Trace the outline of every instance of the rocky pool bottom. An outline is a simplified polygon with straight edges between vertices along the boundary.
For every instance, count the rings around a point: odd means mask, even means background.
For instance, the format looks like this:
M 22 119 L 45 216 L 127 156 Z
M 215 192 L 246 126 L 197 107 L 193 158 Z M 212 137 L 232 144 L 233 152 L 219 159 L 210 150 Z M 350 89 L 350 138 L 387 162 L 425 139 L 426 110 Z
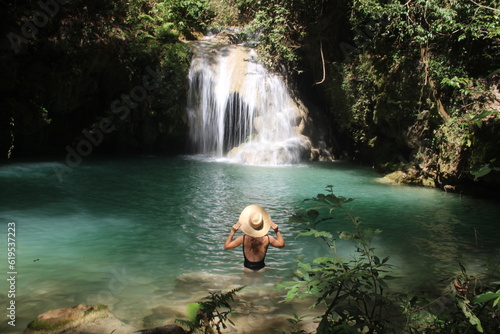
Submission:
M 148 310 L 136 310 L 134 319 L 124 312 L 104 304 L 86 305 L 81 304 L 59 309 L 49 310 L 31 321 L 28 325 L 25 334 L 43 334 L 48 328 L 53 333 L 63 333 L 68 334 L 79 333 L 106 334 L 110 333 L 117 334 L 146 333 L 182 333 L 178 327 L 182 327 L 176 320 L 181 319 L 186 320 L 188 316 L 187 308 L 189 304 L 201 301 L 204 297 L 209 296 L 210 292 L 227 292 L 240 287 L 245 287 L 240 291 L 236 293 L 232 304 L 232 312 L 229 318 L 233 323 L 226 321 L 227 328 L 222 331 L 228 333 L 245 333 L 250 334 L 275 333 L 292 331 L 290 320 L 296 315 L 304 316 L 300 326 L 308 332 L 313 332 L 317 326 L 318 321 L 315 317 L 322 314 L 323 308 L 319 306 L 314 309 L 309 309 L 314 299 L 297 300 L 292 303 L 283 303 L 283 290 L 278 290 L 273 282 L 266 282 L 265 273 L 252 273 L 244 272 L 240 275 L 222 275 L 199 272 L 193 272 L 179 276 L 176 280 L 175 289 L 158 297 L 164 301 Z
M 385 182 L 373 169 L 344 162 L 312 163 L 275 167 L 241 165 L 203 157 L 143 157 L 87 159 L 59 179 L 54 171 L 64 167 L 64 162 L 19 162 L 0 166 L 0 234 L 6 235 L 8 221 L 16 224 L 16 328 L 12 328 L 4 321 L 0 323 L 0 333 L 18 334 L 37 316 L 47 311 L 80 305 L 106 305 L 118 319 L 138 329 L 149 328 L 175 320 L 188 304 L 208 295 L 208 288 L 198 289 L 195 284 L 184 284 L 178 279 L 194 273 L 218 277 L 234 277 L 237 283 L 225 283 L 222 290 L 237 285 L 249 285 L 240 294 L 248 298 L 248 304 L 272 309 L 273 323 L 297 315 L 312 314 L 308 303 L 279 304 L 274 285 L 293 276 L 297 258 L 306 261 L 326 255 L 327 251 L 316 238 L 297 236 L 304 228 L 289 218 L 305 206 L 303 200 L 324 192 L 325 186 L 332 183 L 335 194 L 356 199 L 348 206 L 353 214 L 361 219 L 363 226 L 384 231 L 374 241 L 373 246 L 381 259 L 390 256 L 389 263 L 395 266 L 396 275 L 402 277 L 399 286 L 405 288 L 432 286 L 461 272 L 459 262 L 470 272 L 484 273 L 486 264 L 496 262 L 499 257 L 500 231 L 497 226 L 500 209 L 498 203 L 425 188 L 405 187 Z M 225 252 L 221 246 L 242 209 L 252 203 L 263 205 L 279 226 L 287 243 L 284 249 L 269 249 L 266 259 L 269 269 L 263 282 L 244 283 L 241 248 Z M 323 227 L 333 233 L 353 228 L 343 217 L 336 216 L 334 221 Z M 338 254 L 345 257 L 355 253 L 352 244 L 338 242 Z M 241 316 L 234 314 L 239 327 L 255 314 L 242 307 Z M 0 307 L 7 307 L 6 291 L 2 289 Z M 1 261 L 0 272 L 6 273 L 6 263 Z

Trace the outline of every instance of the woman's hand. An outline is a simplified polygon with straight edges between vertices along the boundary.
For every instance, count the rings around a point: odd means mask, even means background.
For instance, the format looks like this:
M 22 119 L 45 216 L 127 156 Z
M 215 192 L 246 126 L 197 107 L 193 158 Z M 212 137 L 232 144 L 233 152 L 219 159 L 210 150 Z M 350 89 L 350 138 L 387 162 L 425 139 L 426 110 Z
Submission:
M 271 222 L 270 227 L 276 232 L 278 232 L 278 225 L 272 221 Z
M 238 222 L 231 227 L 231 231 L 228 236 L 225 242 L 223 247 L 225 250 L 230 249 L 232 249 L 242 244 L 243 242 L 243 236 L 238 236 L 234 241 L 233 238 L 235 235 L 236 231 L 240 228 L 241 224 L 242 223 Z
M 235 232 L 240 228 L 241 224 L 242 223 L 238 222 L 232 226 L 232 230 Z

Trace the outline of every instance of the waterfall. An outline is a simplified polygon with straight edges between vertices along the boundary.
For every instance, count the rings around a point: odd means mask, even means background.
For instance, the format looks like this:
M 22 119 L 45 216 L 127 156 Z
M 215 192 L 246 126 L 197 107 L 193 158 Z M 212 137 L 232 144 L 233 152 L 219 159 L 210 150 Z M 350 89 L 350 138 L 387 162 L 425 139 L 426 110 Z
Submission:
M 292 98 L 282 77 L 268 72 L 258 60 L 256 52 L 251 48 L 240 45 L 221 45 L 206 40 L 192 43 L 193 57 L 189 73 L 188 114 L 191 141 L 197 153 L 227 158 L 234 161 L 251 164 L 267 164 L 274 165 L 295 163 L 307 158 L 310 150 L 310 141 L 299 132 L 306 115 L 300 104 Z

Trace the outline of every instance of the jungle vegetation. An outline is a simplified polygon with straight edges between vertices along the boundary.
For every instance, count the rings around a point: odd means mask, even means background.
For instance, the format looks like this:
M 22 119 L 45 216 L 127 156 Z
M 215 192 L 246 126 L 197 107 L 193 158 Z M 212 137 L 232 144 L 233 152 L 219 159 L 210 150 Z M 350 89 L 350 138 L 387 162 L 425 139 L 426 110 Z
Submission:
M 0 150 L 2 159 L 43 154 L 63 154 L 66 147 L 78 142 L 86 132 L 93 133 L 103 118 L 110 118 L 114 126 L 98 150 L 116 152 L 178 152 L 183 150 L 187 132 L 185 106 L 190 52 L 185 41 L 197 39 L 209 30 L 234 27 L 258 37 L 257 51 L 267 67 L 286 76 L 291 86 L 313 110 L 318 110 L 327 125 L 325 141 L 336 158 L 347 158 L 370 164 L 399 182 L 460 191 L 483 186 L 482 191 L 499 185 L 500 152 L 499 115 L 500 13 L 498 0 L 338 0 L 229 0 L 157 0 L 81 1 L 46 0 L 41 2 L 19 1 L 1 1 L 1 65 L 3 77 L 0 87 Z M 149 74 L 159 85 L 143 82 Z
M 125 0 L 109 1 L 58 0 L 24 1 L 0 1 L 0 71 L 0 159 L 65 153 L 65 149 L 90 133 L 95 136 L 97 128 L 109 131 L 97 150 L 104 152 L 163 152 L 178 153 L 183 149 L 187 134 L 185 107 L 190 51 L 185 41 L 199 39 L 207 30 L 234 27 L 259 37 L 257 51 L 268 68 L 286 76 L 291 86 L 310 108 L 319 111 L 327 126 L 326 142 L 336 157 L 351 159 L 372 165 L 402 183 L 431 186 L 456 191 L 478 189 L 480 195 L 488 189 L 497 194 L 500 183 L 500 8 L 498 0 L 167 0 Z M 321 321 L 321 330 L 347 332 L 348 324 L 358 323 L 379 332 L 390 327 L 385 316 L 395 309 L 384 288 L 385 270 L 391 263 L 377 257 L 369 243 L 375 231 L 365 231 L 359 221 L 351 217 L 354 229 L 340 237 L 357 241 L 362 261 L 342 264 L 334 255 L 301 264 L 298 280 L 285 284 L 290 290 L 288 300 L 300 297 L 301 290 L 308 289 L 318 296 L 318 303 L 327 303 L 327 311 Z M 489 287 L 458 294 L 456 307 L 442 319 L 426 307 L 426 299 L 399 299 L 400 315 L 407 320 L 407 332 L 456 329 L 470 332 L 497 325 L 487 321 L 498 316 L 499 290 Z M 301 219 L 308 228 L 304 235 L 323 238 L 329 246 L 334 237 L 319 229 L 317 223 L 324 218 L 310 209 Z M 347 199 L 335 196 L 330 190 L 312 199 L 341 211 Z M 349 302 L 350 314 L 338 311 Z M 465 282 L 469 277 L 464 269 L 461 277 Z M 325 280 L 317 281 L 315 276 L 323 275 Z

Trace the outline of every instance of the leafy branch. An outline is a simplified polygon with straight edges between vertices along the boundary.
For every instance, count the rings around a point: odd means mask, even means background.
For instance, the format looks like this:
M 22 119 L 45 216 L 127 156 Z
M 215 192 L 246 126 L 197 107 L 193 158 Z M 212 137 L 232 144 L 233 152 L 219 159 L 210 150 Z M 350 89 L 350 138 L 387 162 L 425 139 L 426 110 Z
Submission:
M 294 218 L 305 226 L 306 231 L 297 236 L 313 236 L 323 241 L 328 247 L 331 252 L 330 256 L 318 257 L 310 263 L 298 262 L 298 267 L 295 278 L 291 281 L 282 282 L 280 286 L 288 290 L 284 301 L 289 302 L 296 298 L 301 299 L 311 296 L 317 298 L 311 307 L 315 307 L 321 304 L 326 306 L 326 310 L 321 319 L 316 333 L 329 333 L 349 326 L 351 330 L 369 328 L 370 332 L 379 331 L 384 328 L 384 317 L 389 304 L 385 290 L 387 286 L 385 280 L 393 278 L 385 274 L 390 266 L 387 262 L 389 258 L 381 259 L 375 255 L 371 244 L 372 238 L 382 232 L 379 230 L 363 229 L 358 218 L 354 217 L 345 205 L 354 199 L 334 195 L 333 186 L 329 185 L 326 189 L 326 194 L 319 194 L 315 197 L 304 200 L 318 203 L 318 205 L 308 208 L 305 214 L 299 214 Z M 342 231 L 338 233 L 338 238 L 342 240 L 352 240 L 355 244 L 355 252 L 359 254 L 347 262 L 337 255 L 335 244 L 336 240 L 332 233 L 326 231 L 318 230 L 319 225 L 334 220 L 332 213 L 337 210 L 342 211 L 354 227 L 354 232 Z
M 245 287 L 243 286 L 224 293 L 220 291 L 212 292 L 200 302 L 191 304 L 188 306 L 189 320 L 178 319 L 175 321 L 182 325 L 188 327 L 188 333 L 190 334 L 194 333 L 215 334 L 214 329 L 220 334 L 222 333 L 222 329 L 227 329 L 226 321 L 233 325 L 235 324 L 228 318 L 232 311 L 231 302 L 233 302 L 236 293 L 242 290 Z

